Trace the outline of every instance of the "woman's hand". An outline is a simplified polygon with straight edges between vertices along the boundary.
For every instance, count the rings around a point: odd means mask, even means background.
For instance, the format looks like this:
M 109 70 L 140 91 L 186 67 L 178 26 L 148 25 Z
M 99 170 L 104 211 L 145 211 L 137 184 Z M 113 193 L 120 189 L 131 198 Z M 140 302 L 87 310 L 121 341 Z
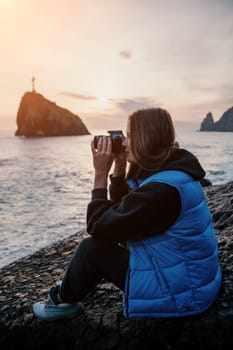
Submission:
M 114 157 L 112 153 L 112 144 L 111 140 L 109 136 L 104 136 L 99 138 L 97 145 L 97 149 L 95 149 L 94 144 L 94 140 L 92 140 L 91 145 L 92 154 L 93 158 L 93 163 L 95 171 L 94 189 L 97 188 L 106 188 L 107 186 L 107 182 L 108 174 L 111 168 L 113 161 Z

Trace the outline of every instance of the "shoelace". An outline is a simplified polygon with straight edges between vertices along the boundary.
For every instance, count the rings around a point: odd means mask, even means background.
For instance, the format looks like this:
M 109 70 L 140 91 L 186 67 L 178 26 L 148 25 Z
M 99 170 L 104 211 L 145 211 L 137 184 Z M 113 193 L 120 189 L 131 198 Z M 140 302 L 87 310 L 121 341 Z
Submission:
M 59 304 L 59 301 L 57 296 L 59 292 L 60 288 L 59 285 L 55 285 L 57 286 L 51 288 L 49 292 L 49 300 L 51 303 L 57 305 L 55 304 Z

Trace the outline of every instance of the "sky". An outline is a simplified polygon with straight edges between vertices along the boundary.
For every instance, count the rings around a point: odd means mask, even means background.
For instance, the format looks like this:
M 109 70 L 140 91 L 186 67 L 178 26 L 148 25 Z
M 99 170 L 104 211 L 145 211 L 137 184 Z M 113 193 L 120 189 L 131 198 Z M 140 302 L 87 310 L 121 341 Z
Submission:
M 158 107 L 167 109 L 175 121 L 201 122 L 208 112 L 212 112 L 214 120 L 218 120 L 224 112 L 233 105 L 233 0 L 44 0 L 0 0 L 0 129 L 16 129 L 16 117 L 20 101 L 24 93 L 32 90 L 32 77 L 35 76 L 35 90 L 50 100 L 80 116 L 89 129 L 96 126 L 121 127 L 128 115 L 139 108 Z

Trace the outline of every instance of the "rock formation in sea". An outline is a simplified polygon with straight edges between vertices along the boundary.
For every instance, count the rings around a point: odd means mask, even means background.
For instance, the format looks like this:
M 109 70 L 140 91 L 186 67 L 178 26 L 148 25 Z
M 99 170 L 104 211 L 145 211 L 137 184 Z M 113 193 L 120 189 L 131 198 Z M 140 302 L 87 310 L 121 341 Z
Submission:
M 211 112 L 209 112 L 203 120 L 200 127 L 200 131 L 215 131 L 232 132 L 233 130 L 233 107 L 231 107 L 225 112 L 223 114 L 220 119 L 216 122 L 215 123 Z
M 33 91 L 31 92 L 26 92 L 23 96 L 20 103 L 17 115 L 17 129 L 15 133 L 16 136 L 38 137 L 59 136 L 85 135 L 90 134 L 87 128 L 79 116 L 72 113 L 68 110 L 59 106 L 54 102 L 47 99 L 42 95 Z
M 209 112 L 204 119 L 201 124 L 200 131 L 214 131 L 214 120 L 211 112 Z

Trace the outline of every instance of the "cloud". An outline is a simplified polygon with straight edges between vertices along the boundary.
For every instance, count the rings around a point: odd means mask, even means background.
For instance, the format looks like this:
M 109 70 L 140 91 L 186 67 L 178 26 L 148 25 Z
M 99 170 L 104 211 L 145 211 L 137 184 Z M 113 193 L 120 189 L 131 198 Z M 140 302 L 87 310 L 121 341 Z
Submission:
M 123 50 L 119 52 L 119 55 L 121 58 L 128 59 L 132 58 L 133 55 L 131 51 L 125 50 Z
M 212 113 L 215 120 L 218 120 L 223 114 L 227 110 L 233 106 L 233 86 L 229 85 L 225 85 L 218 87 L 214 87 L 205 85 L 207 86 L 192 86 L 193 91 L 198 90 L 203 93 L 204 97 L 207 93 L 209 96 L 208 100 L 204 100 L 192 103 L 188 107 L 189 111 L 194 115 L 199 118 L 204 117 L 208 112 Z
M 148 108 L 153 107 L 155 104 L 153 100 L 149 98 L 145 97 L 139 97 L 141 98 L 131 99 L 110 99 L 109 98 L 110 102 L 114 103 L 117 108 L 124 111 L 124 112 L 131 113 L 139 109 Z
M 125 98 L 113 98 L 109 97 L 111 98 L 107 98 L 107 102 L 116 110 L 118 110 L 123 111 L 127 113 L 131 113 L 139 109 L 150 108 L 156 106 L 154 105 L 158 106 L 158 103 L 155 104 L 155 101 L 152 99 L 147 97 Z M 67 96 L 76 99 L 87 101 L 97 101 L 99 97 L 92 95 L 88 95 L 71 92 L 60 92 L 60 95 Z
M 97 100 L 97 97 L 96 96 L 88 95 L 81 94 L 70 92 L 60 92 L 60 96 L 61 95 L 69 97 L 76 99 L 84 100 L 88 101 L 92 101 Z
M 233 85 L 231 84 L 225 84 L 221 85 L 217 84 L 213 85 L 209 85 L 204 83 L 198 82 L 190 82 L 186 84 L 188 89 L 192 91 L 196 91 L 200 92 L 204 94 L 208 94 L 213 97 L 212 98 L 213 104 L 219 103 L 221 102 L 224 104 L 229 104 L 231 107 L 233 104 Z

